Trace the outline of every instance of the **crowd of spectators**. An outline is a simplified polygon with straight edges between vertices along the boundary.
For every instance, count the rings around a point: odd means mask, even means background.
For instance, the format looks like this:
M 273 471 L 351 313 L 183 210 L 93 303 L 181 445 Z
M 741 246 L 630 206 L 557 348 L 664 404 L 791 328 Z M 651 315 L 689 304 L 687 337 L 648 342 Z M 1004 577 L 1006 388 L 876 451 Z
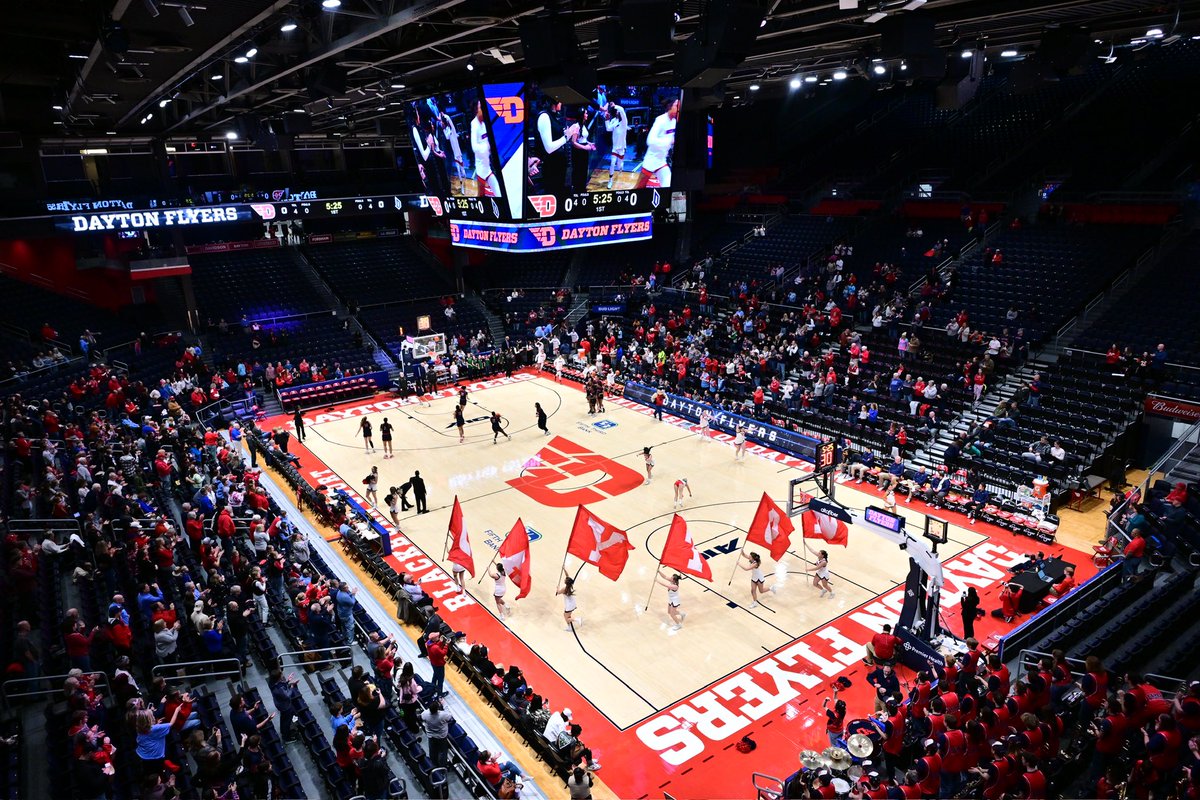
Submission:
M 1172 700 L 1142 674 L 1110 674 L 1098 657 L 1089 656 L 1084 666 L 1073 668 L 1061 651 L 1041 658 L 1015 677 L 997 655 L 983 653 L 977 640 L 968 637 L 966 654 L 948 658 L 942 668 L 920 671 L 903 687 L 892 667 L 898 646 L 896 638 L 886 629 L 873 639 L 867 679 L 875 694 L 872 708 L 848 709 L 835 684 L 824 712 L 830 744 L 843 748 L 852 734 L 867 735 L 875 748 L 847 793 L 854 798 L 926 798 L 971 797 L 1037 800 L 1053 796 L 1078 796 L 1114 800 L 1119 797 L 1192 797 L 1200 787 L 1200 681 L 1181 688 Z M 798 770 L 784 781 L 784 798 L 834 798 L 834 779 L 847 777 L 845 772 L 816 765 Z

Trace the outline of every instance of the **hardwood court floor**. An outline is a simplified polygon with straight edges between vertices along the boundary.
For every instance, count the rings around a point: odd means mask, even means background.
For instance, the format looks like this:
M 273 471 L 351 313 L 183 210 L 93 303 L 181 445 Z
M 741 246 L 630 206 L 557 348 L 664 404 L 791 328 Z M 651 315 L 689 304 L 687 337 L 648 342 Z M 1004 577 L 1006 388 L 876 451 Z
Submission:
M 309 480 L 362 495 L 362 480 L 372 465 L 380 467 L 380 509 L 388 486 L 401 484 L 418 468 L 429 487 L 429 514 L 403 513 L 392 535 L 395 568 L 414 575 L 437 601 L 451 625 L 488 644 L 494 661 L 522 666 L 532 686 L 556 707 L 570 706 L 601 761 L 621 760 L 636 768 L 601 775 L 619 796 L 641 797 L 664 791 L 680 797 L 747 797 L 751 767 L 719 766 L 697 756 L 746 726 L 720 725 L 702 715 L 719 698 L 750 701 L 750 676 L 773 675 L 777 693 L 772 705 L 760 697 L 758 723 L 785 722 L 761 753 L 786 752 L 785 763 L 767 771 L 789 775 L 798 745 L 819 745 L 824 728 L 818 702 L 832 676 L 859 672 L 863 643 L 899 610 L 908 556 L 859 526 L 852 526 L 848 548 L 829 547 L 836 596 L 822 600 L 804 573 L 806 555 L 798 531 L 791 551 L 776 565 L 764 554 L 764 567 L 778 591 L 751 610 L 748 573 L 734 566 L 762 492 L 785 505 L 788 481 L 809 471 L 807 464 L 759 446 L 737 463 L 726 436 L 703 441 L 683 420 L 655 421 L 645 407 L 622 399 L 607 400 L 607 414 L 590 416 L 581 390 L 527 372 L 471 386 L 467 408 L 466 442 L 460 445 L 451 414 L 458 398 L 447 394 L 424 405 L 380 397 L 308 416 L 306 443 L 294 449 Z M 985 525 L 968 526 L 958 514 L 938 513 L 951 520 L 950 542 L 939 549 L 947 571 L 943 613 L 954 628 L 957 596 L 968 585 L 978 586 L 987 603 L 1009 565 L 1032 549 L 1068 553 Z M 628 532 L 634 547 L 623 575 L 614 583 L 570 555 L 565 564 L 576 583 L 581 627 L 564 631 L 562 598 L 555 596 L 577 504 Z M 687 619 L 681 631 L 670 630 L 664 589 L 652 587 L 655 567 L 672 517 L 672 484 L 686 476 L 694 494 L 680 512 L 714 572 L 713 582 L 687 579 L 680 590 Z M 506 624 L 497 619 L 485 567 L 518 517 L 530 529 L 533 586 Z M 451 506 L 457 494 L 474 548 L 477 577 L 463 597 L 454 592 L 443 557 Z M 384 417 L 394 426 L 395 459 L 365 453 L 358 429 L 364 415 L 374 424 L 376 446 Z M 852 482 L 837 486 L 836 499 L 855 511 L 881 502 L 874 488 Z M 795 670 L 793 702 L 784 703 L 780 664 Z M 488 415 L 499 410 L 509 437 L 493 444 Z M 540 402 L 549 416 L 550 437 L 535 428 L 534 402 Z M 645 486 L 641 450 L 652 446 L 655 479 Z M 923 514 L 901 503 L 913 529 L 922 530 Z M 1076 552 L 1082 579 L 1093 573 Z

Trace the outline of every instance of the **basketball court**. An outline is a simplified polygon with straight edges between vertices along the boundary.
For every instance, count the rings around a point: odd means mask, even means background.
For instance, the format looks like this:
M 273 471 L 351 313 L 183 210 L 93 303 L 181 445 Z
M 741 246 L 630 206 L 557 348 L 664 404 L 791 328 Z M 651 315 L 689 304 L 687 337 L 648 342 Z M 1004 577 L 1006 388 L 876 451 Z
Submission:
M 603 768 L 598 775 L 620 797 L 744 797 L 754 770 L 784 777 L 796 769 L 797 751 L 825 743 L 821 703 L 832 679 L 845 674 L 853 683 L 843 694 L 853 710 L 870 711 L 870 686 L 864 687 L 863 646 L 883 623 L 897 621 L 909 558 L 895 545 L 853 524 L 846 548 L 807 539 L 813 549 L 828 549 L 835 596 L 822 599 L 805 571 L 812 561 L 797 527 L 790 551 L 776 564 L 756 545 L 773 592 L 751 609 L 749 573 L 736 565 L 762 492 L 786 508 L 789 480 L 811 472 L 810 464 L 755 444 L 740 463 L 726 434 L 700 437 L 690 422 L 669 416 L 660 423 L 644 405 L 611 397 L 603 414 L 589 415 L 583 392 L 575 385 L 526 372 L 468 385 L 465 443 L 460 444 L 453 417 L 457 389 L 445 389 L 427 404 L 381 397 L 306 415 L 307 441 L 292 447 L 308 480 L 359 496 L 370 466 L 379 466 L 381 514 L 375 516 L 392 535 L 393 566 L 419 580 L 452 626 L 489 645 L 493 661 L 521 666 L 531 687 L 557 708 L 569 707 Z M 988 525 L 967 525 L 959 514 L 938 512 L 951 521 L 949 541 L 938 549 L 946 577 L 943 624 L 959 631 L 957 597 L 975 585 L 990 609 L 1007 568 L 1036 549 L 1063 554 L 1079 567 L 1080 580 L 1095 572 L 1083 554 L 1013 535 Z M 693 493 L 679 512 L 712 569 L 714 581 L 685 578 L 680 591 L 686 623 L 676 632 L 666 614 L 666 589 L 654 586 L 654 574 L 673 514 L 673 482 L 686 477 Z M 580 505 L 628 534 L 635 549 L 615 583 L 564 550 Z M 506 623 L 497 618 L 487 566 L 518 517 L 529 531 L 532 589 L 523 601 L 510 584 L 506 597 L 514 611 Z M 451 507 L 457 495 L 474 552 L 476 575 L 461 596 L 450 581 L 445 556 Z M 403 512 L 396 531 L 381 504 L 388 487 L 406 482 L 416 469 L 427 482 L 429 513 Z M 365 453 L 358 426 L 367 415 L 377 431 L 385 416 L 394 427 L 395 459 Z M 873 486 L 837 485 L 835 499 L 855 513 L 881 501 Z M 562 598 L 555 595 L 565 568 L 576 579 L 579 626 L 565 630 Z M 709 761 L 748 733 L 760 745 L 753 755 Z M 912 531 L 923 529 L 925 506 L 900 504 Z M 652 482 L 644 485 L 643 448 L 650 446 L 656 463 Z M 489 415 L 500 412 L 508 435 L 494 444 Z M 535 401 L 549 414 L 549 436 L 536 428 Z M 979 638 L 1008 625 L 988 618 L 976 625 Z M 288 426 L 280 417 L 266 424 Z

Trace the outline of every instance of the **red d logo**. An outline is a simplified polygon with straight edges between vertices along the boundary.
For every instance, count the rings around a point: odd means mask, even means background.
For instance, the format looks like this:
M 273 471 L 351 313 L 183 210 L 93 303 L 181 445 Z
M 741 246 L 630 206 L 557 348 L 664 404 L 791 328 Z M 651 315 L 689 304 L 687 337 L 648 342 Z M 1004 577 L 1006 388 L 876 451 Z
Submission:
M 543 506 L 567 508 L 594 503 L 620 495 L 642 484 L 643 478 L 639 472 L 580 446 L 560 436 L 556 436 L 537 453 L 538 465 L 525 469 L 521 476 L 506 482 Z

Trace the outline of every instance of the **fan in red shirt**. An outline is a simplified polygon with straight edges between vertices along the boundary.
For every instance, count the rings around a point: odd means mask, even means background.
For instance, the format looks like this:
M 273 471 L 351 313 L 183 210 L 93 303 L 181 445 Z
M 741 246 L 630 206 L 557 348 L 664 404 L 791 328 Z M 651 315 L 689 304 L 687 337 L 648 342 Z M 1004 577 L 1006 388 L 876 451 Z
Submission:
M 892 628 L 890 624 L 884 624 L 882 628 L 882 632 L 875 634 L 866 646 L 867 657 L 863 662 L 872 667 L 878 661 L 890 662 L 894 660 L 896 647 L 900 644 L 900 639 L 891 632 Z

